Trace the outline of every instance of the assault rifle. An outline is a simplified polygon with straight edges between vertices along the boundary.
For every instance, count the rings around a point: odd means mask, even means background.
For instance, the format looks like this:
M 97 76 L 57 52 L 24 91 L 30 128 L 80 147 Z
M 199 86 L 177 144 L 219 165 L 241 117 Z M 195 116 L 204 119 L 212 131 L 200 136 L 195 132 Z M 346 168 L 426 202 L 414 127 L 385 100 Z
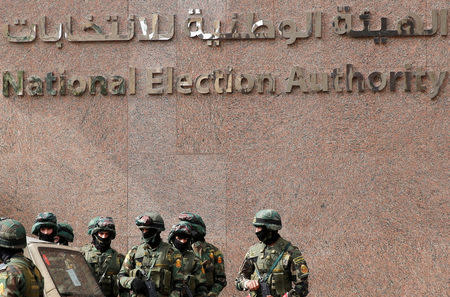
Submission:
M 189 284 L 188 286 L 189 280 L 191 276 L 189 276 L 188 279 L 183 281 L 183 289 L 186 293 L 188 297 L 193 297 L 192 291 L 190 289 Z
M 144 281 L 147 289 L 147 296 L 150 297 L 158 297 L 156 289 L 155 284 L 150 278 L 147 278 L 141 270 L 137 270 L 136 273 L 136 277 Z

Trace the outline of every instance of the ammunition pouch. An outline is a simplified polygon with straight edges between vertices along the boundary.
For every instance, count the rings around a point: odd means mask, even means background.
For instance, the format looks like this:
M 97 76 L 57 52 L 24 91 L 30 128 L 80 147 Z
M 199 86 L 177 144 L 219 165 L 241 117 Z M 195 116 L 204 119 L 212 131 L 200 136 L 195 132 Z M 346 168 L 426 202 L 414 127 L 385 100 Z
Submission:
M 279 295 L 283 295 L 284 294 L 292 288 L 291 282 L 290 281 L 284 272 L 273 272 L 272 274 L 271 289 Z

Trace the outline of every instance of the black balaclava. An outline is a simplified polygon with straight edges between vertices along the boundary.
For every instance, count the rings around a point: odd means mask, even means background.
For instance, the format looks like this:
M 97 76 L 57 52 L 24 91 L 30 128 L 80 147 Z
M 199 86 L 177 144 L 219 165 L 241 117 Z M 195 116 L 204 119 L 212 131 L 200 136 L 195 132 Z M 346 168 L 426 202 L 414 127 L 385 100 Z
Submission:
M 3 263 L 7 263 L 11 257 L 19 253 L 22 253 L 23 250 L 21 249 L 17 249 L 0 247 L 0 259 L 1 259 Z
M 143 240 L 153 248 L 157 247 L 161 241 L 160 232 L 158 229 L 153 228 L 149 228 L 147 232 L 142 232 Z
M 98 250 L 102 253 L 109 249 L 111 244 L 111 238 L 110 236 L 106 238 L 101 238 L 97 233 L 92 236 L 93 237 L 93 241 L 92 242 L 97 249 Z
M 55 243 L 63 245 L 68 246 L 68 242 L 64 237 L 60 236 L 59 237 L 59 238 L 57 242 Z
M 39 239 L 45 241 L 49 242 L 54 243 L 54 238 L 56 234 L 55 235 L 55 231 L 53 228 L 53 232 L 50 234 L 44 234 L 39 231 Z
M 261 231 L 255 233 L 259 240 L 267 245 L 270 245 L 274 243 L 280 236 L 277 230 L 270 230 L 263 226 Z
M 179 235 L 175 235 L 175 239 L 174 237 L 173 242 L 174 247 L 178 249 L 179 251 L 183 253 L 192 247 L 191 246 L 190 238 L 185 236 L 182 234 Z M 177 237 L 184 239 L 184 238 L 189 239 L 184 243 L 177 239 Z

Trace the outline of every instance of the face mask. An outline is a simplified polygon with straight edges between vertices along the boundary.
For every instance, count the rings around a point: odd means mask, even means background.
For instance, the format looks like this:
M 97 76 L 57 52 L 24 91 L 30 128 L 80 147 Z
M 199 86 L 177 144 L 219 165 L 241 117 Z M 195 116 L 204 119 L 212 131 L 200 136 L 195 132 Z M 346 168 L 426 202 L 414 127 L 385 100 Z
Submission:
M 53 243 L 54 241 L 54 237 L 53 233 L 51 234 L 47 234 L 39 233 L 39 239 L 45 241 Z
M 60 237 L 58 241 L 55 243 L 62 245 L 68 246 L 68 241 L 62 237 Z
M 263 229 L 255 233 L 259 241 L 264 242 L 266 240 L 267 240 L 269 233 L 267 229 L 263 228 Z
M 99 237 L 98 234 L 94 234 L 96 235 L 93 235 L 93 243 L 98 250 L 102 252 L 104 252 L 109 249 L 111 244 L 111 240 L 109 237 L 104 239 L 104 238 Z
M 143 240 L 150 245 L 153 246 L 157 245 L 161 239 L 159 235 L 160 233 L 157 229 L 150 228 L 147 232 L 143 233 Z
M 268 245 L 269 245 L 275 242 L 279 237 L 279 235 L 277 231 L 268 230 L 267 228 L 262 228 L 262 230 L 258 232 L 255 233 L 258 239 L 262 242 Z
M 174 239 L 173 243 L 174 247 L 178 249 L 181 252 L 183 252 L 189 249 L 190 247 L 190 245 L 189 241 L 188 241 L 184 243 L 178 240 L 179 239 Z

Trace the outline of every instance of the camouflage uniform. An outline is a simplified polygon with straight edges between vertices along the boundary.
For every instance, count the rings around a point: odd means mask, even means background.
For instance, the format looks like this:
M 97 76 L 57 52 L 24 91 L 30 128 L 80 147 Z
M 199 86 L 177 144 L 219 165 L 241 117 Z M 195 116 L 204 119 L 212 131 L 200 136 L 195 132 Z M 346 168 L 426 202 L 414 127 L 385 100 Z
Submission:
M 81 251 L 92 270 L 97 281 L 104 295 L 107 297 L 117 296 L 119 294 L 119 290 L 117 282 L 117 275 L 119 272 L 124 260 L 124 256 L 115 250 L 111 248 L 104 252 L 99 251 L 92 243 L 82 246 Z
M 139 229 L 157 229 L 156 235 L 159 240 L 156 240 L 156 246 L 152 247 L 143 232 L 143 242 L 139 245 L 132 247 L 126 256 L 119 274 L 119 282 L 122 287 L 131 290 L 134 280 L 142 278 L 139 274 L 143 275 L 145 279 L 151 280 L 154 284 L 159 297 L 166 296 L 175 297 L 179 297 L 183 286 L 183 274 L 181 273 L 182 263 L 182 257 L 181 253 L 169 244 L 162 241 L 159 236 L 160 232 L 165 230 L 163 218 L 158 214 L 153 212 L 149 212 L 136 218 L 136 224 Z M 140 296 L 133 292 L 132 297 Z
M 206 280 L 205 271 L 200 260 L 191 249 L 192 236 L 191 227 L 187 222 L 182 222 L 178 224 L 173 226 L 169 235 L 168 239 L 169 243 L 174 244 L 175 238 L 177 235 L 182 234 L 189 238 L 187 244 L 189 248 L 184 250 L 180 250 L 182 257 L 182 267 L 180 272 L 183 274 L 184 284 L 191 292 L 195 296 L 206 296 L 208 292 L 206 285 Z M 182 292 L 181 296 L 186 297 L 188 296 L 187 292 Z
M 208 296 L 218 296 L 223 289 L 227 284 L 225 272 L 224 260 L 222 252 L 212 244 L 205 241 L 204 238 L 206 234 L 206 226 L 203 220 L 199 215 L 188 212 L 184 212 L 180 214 L 179 219 L 188 223 L 192 226 L 194 238 L 192 248 L 197 257 L 199 257 L 205 272 L 206 278 L 206 284 L 208 291 Z M 194 241 L 197 237 L 201 240 Z
M 21 296 L 30 297 L 43 297 L 44 291 L 43 293 L 44 284 L 43 279 L 37 267 L 28 259 L 19 252 L 6 260 L 6 263 L 0 265 L 0 297 L 17 297 Z M 26 245 L 26 232 L 23 226 L 20 222 L 10 219 L 0 221 L 0 248 L 7 250 L 10 249 L 23 249 Z
M 245 285 L 248 280 L 257 280 L 261 283 L 261 278 L 267 274 L 281 253 L 283 253 L 281 259 L 275 267 L 266 281 L 270 289 L 270 293 L 273 297 L 288 296 L 303 297 L 308 294 L 308 284 L 307 280 L 309 272 L 307 265 L 301 253 L 297 247 L 293 246 L 286 240 L 280 237 L 276 237 L 279 238 L 272 244 L 268 245 L 262 242 L 255 244 L 250 248 L 245 257 L 236 280 L 236 286 L 238 290 L 247 290 Z M 281 230 L 281 219 L 278 213 L 273 210 L 262 210 L 256 214 L 253 224 L 256 228 L 264 226 L 270 230 Z M 250 291 L 250 296 L 255 297 L 262 297 L 261 290 L 256 291 Z
M 82 253 L 93 272 L 95 278 L 103 293 L 107 297 L 113 297 L 118 295 L 123 296 L 128 296 L 128 294 L 124 292 L 119 292 L 119 289 L 117 275 L 119 272 L 124 260 L 124 256 L 113 249 L 109 248 L 103 252 L 97 249 L 93 243 L 88 243 L 80 249 Z M 116 236 L 114 221 L 109 217 L 96 217 L 90 221 L 88 228 L 88 234 L 93 236 L 100 231 L 109 231 L 111 240 Z

